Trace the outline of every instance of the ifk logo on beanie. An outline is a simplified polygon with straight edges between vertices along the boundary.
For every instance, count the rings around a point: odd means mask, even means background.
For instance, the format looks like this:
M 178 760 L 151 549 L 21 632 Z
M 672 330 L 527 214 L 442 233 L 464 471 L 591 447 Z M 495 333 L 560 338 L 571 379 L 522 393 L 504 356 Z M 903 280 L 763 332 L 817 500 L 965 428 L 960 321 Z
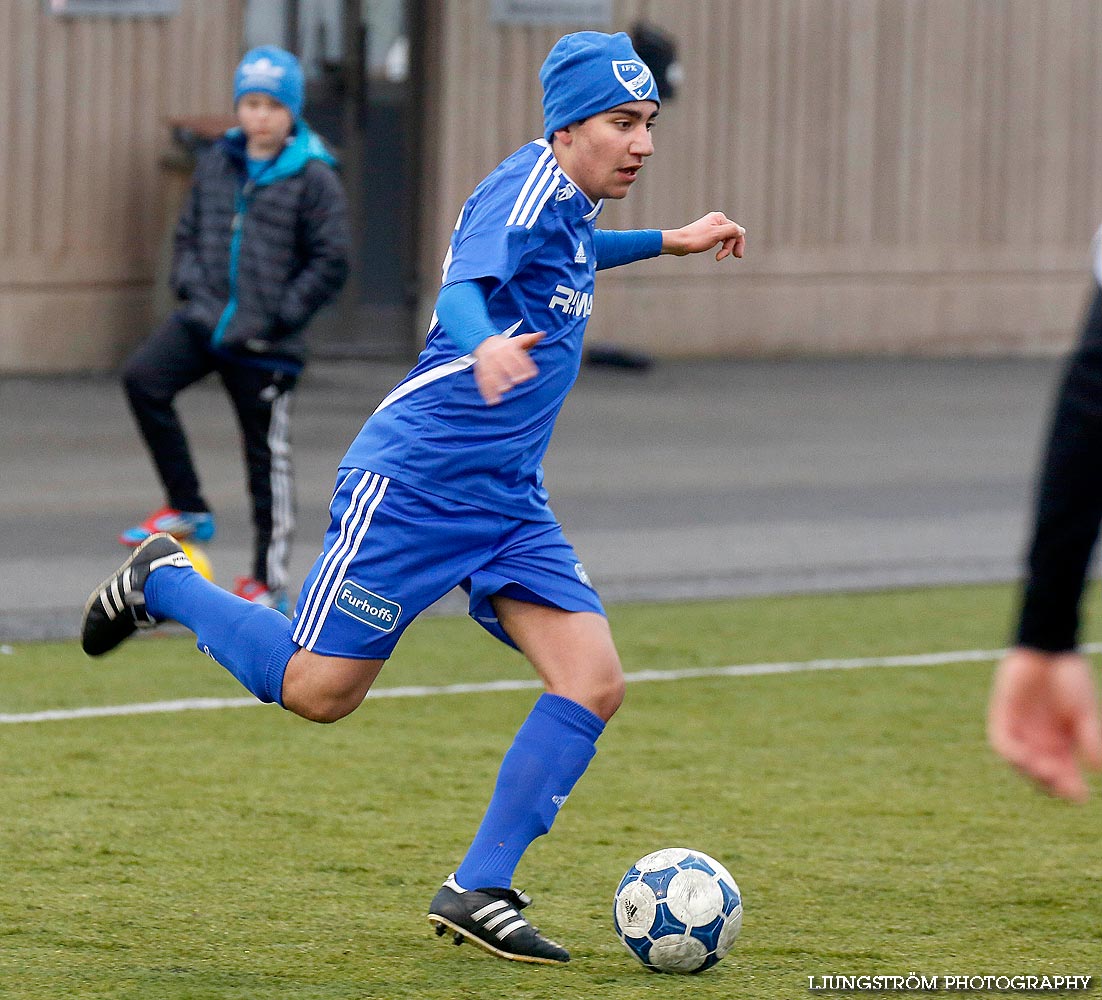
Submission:
M 657 84 L 650 70 L 635 51 L 629 36 L 622 32 L 611 35 L 593 31 L 582 31 L 563 36 L 550 51 L 540 71 L 540 78 L 543 88 L 544 134 L 549 141 L 555 131 L 595 114 L 632 101 L 651 100 L 660 103 Z

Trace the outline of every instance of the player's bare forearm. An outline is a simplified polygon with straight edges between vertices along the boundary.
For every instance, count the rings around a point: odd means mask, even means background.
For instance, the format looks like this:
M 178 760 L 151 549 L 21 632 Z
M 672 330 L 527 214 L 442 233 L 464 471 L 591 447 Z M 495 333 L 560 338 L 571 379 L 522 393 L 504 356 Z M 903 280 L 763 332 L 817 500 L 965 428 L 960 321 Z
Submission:
M 679 229 L 662 231 L 662 253 L 680 256 L 707 251 L 719 246 L 715 259 L 719 261 L 731 256 L 740 258 L 744 255 L 746 230 L 721 212 L 712 212 Z

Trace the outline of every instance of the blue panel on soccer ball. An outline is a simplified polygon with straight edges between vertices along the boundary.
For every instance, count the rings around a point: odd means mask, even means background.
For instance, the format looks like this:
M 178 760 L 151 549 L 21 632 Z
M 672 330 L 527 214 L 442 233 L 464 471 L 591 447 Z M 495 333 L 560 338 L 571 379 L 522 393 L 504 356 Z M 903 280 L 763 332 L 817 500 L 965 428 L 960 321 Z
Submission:
M 678 868 L 664 868 L 657 871 L 649 871 L 644 874 L 642 881 L 646 882 L 660 900 L 665 899 L 667 889 L 669 889 L 670 881 L 678 872 Z
M 660 901 L 649 934 L 653 939 L 669 934 L 680 934 L 685 933 L 687 929 L 686 925 L 671 913 L 666 903 Z
M 654 891 L 656 898 L 661 899 L 665 898 L 669 883 L 673 877 L 677 874 L 678 869 L 674 867 L 670 867 L 658 871 L 646 873 L 643 877 L 643 881 Z
M 718 962 L 719 958 L 716 954 L 716 950 L 719 946 L 722 929 L 726 919 L 722 916 L 706 928 L 698 928 L 690 932 L 692 936 L 701 942 L 707 950 L 708 954 L 703 964 L 694 971 L 698 972 L 706 970 Z
M 627 884 L 637 879 L 639 875 L 638 870 L 634 867 L 628 871 L 628 872 L 621 881 L 617 889 L 616 895 L 620 895 L 619 894 Z
M 717 874 L 704 858 L 696 854 L 691 854 L 679 862 L 678 867 L 681 869 L 697 869 L 711 875 Z
M 727 914 L 723 913 L 708 924 L 692 928 L 690 934 L 702 942 L 711 951 L 718 945 L 719 935 L 727 919 Z

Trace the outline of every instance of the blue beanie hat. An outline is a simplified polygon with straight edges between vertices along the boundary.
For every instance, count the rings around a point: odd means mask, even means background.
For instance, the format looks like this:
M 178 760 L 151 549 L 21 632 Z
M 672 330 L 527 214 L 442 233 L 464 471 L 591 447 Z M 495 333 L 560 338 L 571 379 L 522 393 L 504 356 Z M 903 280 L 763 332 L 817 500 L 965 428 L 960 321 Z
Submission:
M 549 141 L 555 131 L 593 115 L 632 101 L 651 100 L 660 103 L 657 85 L 650 70 L 635 51 L 628 35 L 622 32 L 613 35 L 592 31 L 583 31 L 564 36 L 554 45 L 543 64 L 539 76 L 543 89 L 544 135 Z
M 234 102 L 235 106 L 243 95 L 253 92 L 261 92 L 269 95 L 287 107 L 296 121 L 301 116 L 304 97 L 304 76 L 300 65 L 294 54 L 275 46 L 262 46 L 248 51 L 237 68 L 234 78 Z

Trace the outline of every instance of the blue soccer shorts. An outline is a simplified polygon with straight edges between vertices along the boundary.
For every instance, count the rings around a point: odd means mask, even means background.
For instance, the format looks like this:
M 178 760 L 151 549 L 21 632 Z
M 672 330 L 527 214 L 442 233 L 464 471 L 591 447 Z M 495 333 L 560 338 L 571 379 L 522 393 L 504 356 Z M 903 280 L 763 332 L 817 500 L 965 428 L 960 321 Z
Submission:
M 469 615 L 498 639 L 516 647 L 497 621 L 490 599 L 495 594 L 570 611 L 606 613 L 577 556 L 557 522 L 520 520 L 411 488 L 401 482 L 362 470 L 341 468 L 330 509 L 331 520 L 321 552 L 300 592 L 293 622 L 293 639 L 298 645 L 323 655 L 386 660 L 406 627 L 421 612 L 459 585 L 469 594 Z

